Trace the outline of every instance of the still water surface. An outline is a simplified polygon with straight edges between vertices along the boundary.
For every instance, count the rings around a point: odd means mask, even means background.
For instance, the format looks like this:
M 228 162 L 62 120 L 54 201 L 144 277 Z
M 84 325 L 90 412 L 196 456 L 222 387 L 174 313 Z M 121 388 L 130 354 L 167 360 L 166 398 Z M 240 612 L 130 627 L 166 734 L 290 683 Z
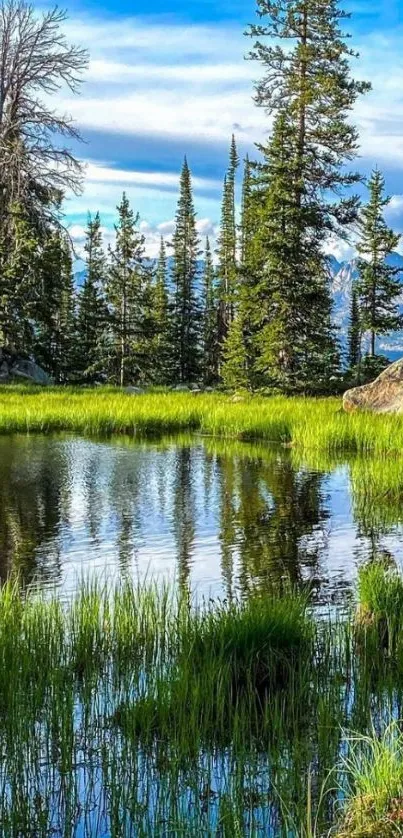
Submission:
M 27 580 L 72 591 L 81 577 L 94 571 L 108 578 L 121 574 L 169 580 L 207 596 L 229 597 L 288 575 L 294 583 L 312 582 L 318 602 L 340 602 L 348 595 L 359 563 L 379 552 L 387 552 L 398 561 L 403 555 L 403 531 L 399 503 L 385 513 L 389 495 L 371 488 L 371 498 L 366 502 L 366 469 L 357 460 L 312 462 L 287 449 L 242 443 L 223 443 L 191 438 L 179 438 L 156 442 L 138 442 L 124 438 L 97 441 L 67 436 L 26 436 L 0 437 L 0 574 L 3 579 L 15 568 Z

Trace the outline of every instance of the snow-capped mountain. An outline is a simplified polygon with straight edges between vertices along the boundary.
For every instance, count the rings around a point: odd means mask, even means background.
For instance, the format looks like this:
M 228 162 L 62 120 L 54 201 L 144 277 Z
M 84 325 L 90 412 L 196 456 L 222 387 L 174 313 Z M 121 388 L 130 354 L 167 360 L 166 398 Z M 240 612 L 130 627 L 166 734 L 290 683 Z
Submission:
M 331 288 L 333 300 L 333 311 L 334 321 L 339 330 L 338 334 L 342 344 L 346 343 L 348 331 L 351 300 L 352 283 L 357 277 L 357 265 L 355 259 L 339 263 L 332 255 L 329 259 L 329 265 L 332 278 L 331 283 Z M 377 351 L 393 360 L 403 355 L 403 330 L 383 336 L 378 342 Z M 392 253 L 388 260 L 390 264 L 401 269 L 400 277 L 402 285 L 402 293 L 400 303 L 400 309 L 403 316 L 403 256 L 397 253 Z

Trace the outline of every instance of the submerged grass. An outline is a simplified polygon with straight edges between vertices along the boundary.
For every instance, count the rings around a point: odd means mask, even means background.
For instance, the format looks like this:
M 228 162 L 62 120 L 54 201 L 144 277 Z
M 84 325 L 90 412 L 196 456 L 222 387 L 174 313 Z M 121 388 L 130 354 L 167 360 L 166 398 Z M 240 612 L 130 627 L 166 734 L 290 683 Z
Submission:
M 354 824 L 354 799 L 363 796 L 362 789 L 378 786 L 383 764 L 365 775 L 362 759 L 358 773 L 358 751 L 340 732 L 350 725 L 365 735 L 392 716 L 399 717 L 403 699 L 403 680 L 397 672 L 389 681 L 367 677 L 372 665 L 364 647 L 357 657 L 353 619 L 314 618 L 307 597 L 288 588 L 234 603 L 198 603 L 179 598 L 168 588 L 137 586 L 128 581 L 110 589 L 97 582 L 83 583 L 72 599 L 64 601 L 10 581 L 0 589 L 0 833 L 8 837 L 91 836 L 229 836 L 240 835 L 297 838 L 325 835 L 336 818 L 341 796 L 334 791 L 336 774 L 350 778 L 349 802 L 341 825 Z M 388 776 L 394 777 L 393 797 L 387 798 L 385 788 L 376 811 L 393 821 L 396 793 L 394 751 Z M 389 598 L 387 609 L 397 601 Z
M 384 453 L 401 451 L 403 442 L 403 417 L 374 415 L 367 413 L 344 414 L 339 399 L 326 398 L 245 397 L 239 402 L 221 394 L 154 392 L 133 396 L 112 388 L 77 389 L 71 388 L 49 388 L 45 390 L 3 385 L 0 391 L 0 432 L 69 431 L 92 434 L 126 433 L 131 434 L 163 434 L 189 430 L 212 436 L 276 442 L 311 449 L 321 449 L 336 453 L 345 451 L 365 453 L 369 451 Z

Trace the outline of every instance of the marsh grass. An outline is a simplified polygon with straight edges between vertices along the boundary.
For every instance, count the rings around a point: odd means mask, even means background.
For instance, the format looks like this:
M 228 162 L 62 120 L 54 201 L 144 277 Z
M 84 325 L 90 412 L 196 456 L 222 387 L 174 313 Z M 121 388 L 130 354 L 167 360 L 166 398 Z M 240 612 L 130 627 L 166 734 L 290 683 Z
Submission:
M 177 597 L 171 589 L 125 582 L 112 588 L 99 582 L 83 581 L 74 597 L 65 601 L 9 581 L 0 590 L 0 832 L 8 837 L 95 836 L 226 836 L 324 835 L 335 819 L 337 798 L 331 768 L 338 765 L 345 749 L 340 732 L 350 724 L 365 732 L 386 714 L 397 713 L 402 701 L 399 683 L 375 684 L 365 677 L 365 664 L 354 655 L 354 633 L 350 619 L 314 619 L 306 596 L 288 589 L 236 603 L 198 603 Z
M 380 453 L 401 452 L 403 440 L 403 417 L 357 413 L 347 414 L 342 411 L 340 399 L 328 398 L 245 397 L 241 402 L 235 402 L 228 396 L 221 394 L 150 392 L 137 396 L 132 396 L 114 388 L 77 389 L 71 388 L 49 388 L 45 390 L 3 385 L 0 390 L 0 433 L 66 431 L 100 435 L 113 433 L 157 435 L 190 431 L 212 436 L 251 440 L 264 440 L 312 450 L 318 449 L 335 453 L 342 452 L 365 453 L 371 451 Z
M 303 659 L 312 656 L 313 623 L 307 612 L 309 597 L 289 591 L 280 597 L 270 592 L 258 596 L 253 596 L 245 602 L 220 605 L 213 610 L 198 613 L 191 619 L 183 637 L 179 665 L 190 665 L 193 677 L 208 678 L 211 663 L 220 670 L 228 672 L 228 686 L 235 698 L 248 684 L 259 690 L 284 686 Z
M 358 634 L 363 635 L 364 641 L 371 646 L 373 652 L 385 650 L 389 656 L 397 658 L 401 665 L 403 658 L 403 579 L 395 564 L 388 559 L 380 557 L 368 563 L 360 568 L 358 576 L 358 608 L 356 622 Z
M 375 732 L 369 735 L 359 735 L 348 739 L 349 752 L 343 761 L 343 768 L 348 778 L 350 786 L 348 794 L 349 798 L 341 829 L 338 833 L 338 838 L 387 838 L 403 834 L 403 737 L 399 726 L 395 721 L 380 735 Z

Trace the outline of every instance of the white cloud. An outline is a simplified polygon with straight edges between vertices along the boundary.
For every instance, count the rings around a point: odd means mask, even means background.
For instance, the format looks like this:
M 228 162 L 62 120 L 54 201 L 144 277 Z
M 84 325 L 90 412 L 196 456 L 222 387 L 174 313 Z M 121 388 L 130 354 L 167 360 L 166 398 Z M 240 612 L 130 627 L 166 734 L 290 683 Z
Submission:
M 175 226 L 175 220 L 168 220 L 155 225 L 146 220 L 141 220 L 138 227 L 145 237 L 145 248 L 146 256 L 150 258 L 157 258 L 160 249 L 161 235 L 167 245 L 171 241 Z M 68 228 L 69 234 L 73 242 L 76 255 L 80 258 L 84 257 L 85 224 L 71 224 Z M 200 237 L 210 236 L 212 249 L 216 247 L 216 239 L 218 232 L 217 226 L 208 218 L 203 218 L 198 221 L 196 225 Z M 105 251 L 109 245 L 113 246 L 115 235 L 113 228 L 102 226 L 101 229 Z M 205 242 L 201 241 L 202 247 Z
M 196 223 L 196 229 L 200 236 L 204 237 L 208 236 L 211 238 L 217 238 L 219 228 L 217 224 L 215 224 L 208 218 L 201 218 Z
M 386 209 L 385 214 L 389 219 L 393 219 L 397 216 L 401 216 L 403 212 L 403 195 L 393 195 L 390 200 L 388 207 Z
M 332 256 L 339 262 L 348 261 L 354 258 L 356 251 L 353 243 L 345 241 L 345 240 L 338 237 L 332 236 L 327 241 L 324 248 L 327 255 Z
M 78 15 L 68 23 L 67 34 L 70 39 L 87 47 L 91 55 L 90 67 L 80 97 L 73 97 L 66 91 L 60 93 L 59 108 L 73 114 L 85 136 L 90 130 L 140 137 L 145 146 L 148 139 L 179 144 L 184 153 L 191 142 L 207 146 L 212 143 L 227 144 L 234 127 L 239 143 L 249 147 L 256 141 L 261 141 L 269 125 L 268 116 L 252 102 L 252 80 L 261 76 L 261 67 L 255 62 L 243 61 L 250 44 L 243 36 L 241 24 L 184 25 L 167 16 L 151 19 L 136 17 L 99 19 Z M 374 91 L 357 102 L 353 115 L 360 132 L 360 154 L 375 163 L 392 165 L 403 171 L 403 54 L 401 47 L 403 27 L 394 31 L 366 33 L 363 43 L 353 38 L 361 54 L 359 61 L 352 61 L 353 76 L 372 79 Z M 133 204 L 154 226 L 159 218 L 170 219 L 174 213 L 179 174 L 157 171 L 140 171 L 138 166 L 119 168 L 119 155 L 114 153 L 113 138 L 109 158 L 100 163 L 89 160 L 84 194 L 81 199 L 70 198 L 68 212 L 77 216 L 89 207 L 93 212 L 98 207 L 110 223 L 122 191 L 126 189 Z M 210 178 L 194 177 L 196 206 L 202 218 L 198 222 L 201 235 L 207 235 L 201 226 L 204 218 L 219 218 L 218 191 L 221 183 Z M 399 225 L 399 215 L 403 213 L 403 196 L 396 195 L 388 211 L 393 224 Z M 336 258 L 348 258 L 354 249 L 343 242 L 329 245 Z
M 174 174 L 166 172 L 136 171 L 116 168 L 91 162 L 86 163 L 86 184 L 111 184 L 123 186 L 128 185 L 132 185 L 150 187 L 169 188 L 177 190 L 179 181 L 179 172 Z M 220 188 L 221 183 L 215 180 L 193 176 L 192 181 L 194 189 L 205 190 Z
M 175 227 L 175 220 L 173 219 L 168 221 L 163 222 L 158 225 L 157 229 L 160 234 L 160 235 L 167 236 L 172 235 L 174 231 Z
M 73 98 L 66 90 L 60 94 L 60 105 L 63 110 L 74 115 L 84 133 L 88 129 L 130 133 L 138 135 L 228 141 L 235 125 L 239 125 L 238 136 L 250 142 L 260 138 L 267 120 L 252 103 L 252 79 L 260 73 L 255 63 L 243 60 L 249 46 L 243 34 L 241 25 L 183 25 L 168 19 L 163 22 L 133 17 L 117 20 L 92 20 L 85 16 L 78 16 L 70 21 L 67 30 L 68 37 L 88 48 L 91 58 L 81 95 Z
M 141 82 L 153 80 L 163 85 L 174 82 L 179 82 L 183 85 L 199 85 L 212 82 L 220 82 L 218 83 L 252 80 L 256 77 L 256 68 L 249 62 L 243 60 L 238 63 L 231 63 L 193 64 L 185 67 L 181 64 L 176 65 L 162 64 L 138 64 L 134 65 L 106 60 L 92 60 L 86 76 L 87 81 L 117 84 L 121 85 L 132 81 Z

